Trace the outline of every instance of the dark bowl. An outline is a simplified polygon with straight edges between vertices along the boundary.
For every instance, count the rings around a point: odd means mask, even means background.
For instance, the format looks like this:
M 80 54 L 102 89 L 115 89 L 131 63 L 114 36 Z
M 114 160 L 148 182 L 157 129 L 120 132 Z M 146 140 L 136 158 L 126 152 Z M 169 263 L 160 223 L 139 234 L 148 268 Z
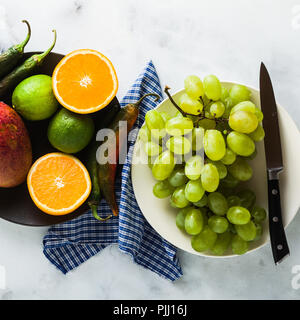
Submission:
M 54 216 L 46 214 L 37 208 L 31 199 L 27 188 L 26 181 L 22 184 L 13 188 L 0 188 L 0 217 L 11 222 L 28 226 L 48 226 L 68 221 L 81 215 L 88 210 L 88 205 L 85 203 L 73 212 L 66 215 Z M 29 133 L 32 145 L 33 157 L 33 161 L 45 154 L 58 151 L 50 145 L 50 144 L 47 138 L 47 130 L 49 119 L 48 120 L 32 122 L 24 121 Z M 56 53 L 50 53 L 46 58 L 44 62 L 36 73 L 41 74 L 46 74 L 51 76 L 55 67 L 64 56 Z M 107 107 L 95 113 L 91 114 L 94 119 L 95 124 L 97 129 L 97 121 L 104 117 L 115 104 L 120 105 L 116 97 L 115 97 Z M 6 103 L 11 106 L 11 97 L 12 91 L 2 100 Z M 74 155 L 83 161 L 84 158 L 84 150 L 77 154 Z M 24 55 L 24 60 L 33 54 L 40 52 L 29 52 Z

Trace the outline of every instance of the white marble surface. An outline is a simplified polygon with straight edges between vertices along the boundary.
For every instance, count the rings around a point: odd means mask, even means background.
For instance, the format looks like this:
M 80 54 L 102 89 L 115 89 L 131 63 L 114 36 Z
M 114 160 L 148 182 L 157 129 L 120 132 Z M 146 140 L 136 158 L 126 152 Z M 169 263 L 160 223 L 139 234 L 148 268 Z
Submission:
M 24 38 L 24 26 L 19 21 L 25 18 L 31 22 L 33 33 L 26 50 L 41 50 L 47 48 L 52 40 L 51 28 L 57 28 L 58 39 L 55 51 L 65 53 L 80 48 L 94 48 L 106 54 L 113 62 L 117 70 L 120 82 L 119 98 L 123 95 L 148 60 L 152 59 L 159 73 L 162 84 L 168 83 L 174 90 L 182 87 L 184 76 L 193 73 L 201 75 L 213 73 L 223 80 L 234 80 L 258 87 L 259 63 L 263 60 L 268 67 L 272 77 L 278 101 L 286 108 L 299 127 L 300 119 L 299 90 L 300 86 L 300 17 L 296 16 L 300 9 L 300 0 L 227 0 L 223 1 L 217 0 L 163 0 L 140 1 L 128 0 L 42 0 L 0 0 L 0 49 Z M 156 275 L 136 265 L 126 256 L 120 253 L 116 247 L 110 247 L 65 276 L 48 262 L 42 252 L 42 240 L 47 228 L 31 228 L 15 225 L 0 219 L 0 264 L 6 268 L 6 289 L 0 289 L 0 299 L 186 299 L 300 299 L 300 290 L 293 289 L 291 282 L 294 276 L 292 267 L 300 264 L 300 218 L 299 213 L 287 230 L 292 255 L 278 267 L 274 267 L 269 244 L 256 252 L 237 258 L 216 260 L 194 256 L 183 252 L 179 252 L 184 275 L 181 279 L 174 283 L 167 282 Z

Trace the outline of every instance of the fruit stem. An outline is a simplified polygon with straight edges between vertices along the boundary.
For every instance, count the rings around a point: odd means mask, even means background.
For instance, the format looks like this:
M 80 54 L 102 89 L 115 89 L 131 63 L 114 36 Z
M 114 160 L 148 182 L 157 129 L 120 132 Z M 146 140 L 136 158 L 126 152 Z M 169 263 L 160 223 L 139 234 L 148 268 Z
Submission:
M 139 99 L 136 103 L 133 104 L 137 107 L 138 107 L 144 99 L 148 96 L 154 96 L 157 98 L 153 101 L 155 102 L 159 100 L 160 98 L 160 96 L 158 94 L 154 93 L 150 93 L 146 94 Z
M 52 30 L 53 33 L 54 31 L 54 39 L 52 44 L 49 49 L 48 49 L 43 53 L 38 55 L 37 60 L 39 64 L 51 51 L 54 47 L 56 42 L 57 37 L 56 30 Z
M 164 91 L 167 95 L 171 102 L 176 108 L 184 117 L 188 114 L 182 110 L 176 103 L 172 97 L 169 92 L 170 89 L 171 88 L 166 85 Z
M 95 218 L 96 219 L 100 221 L 105 221 L 109 220 L 112 216 L 113 215 L 110 215 L 105 218 L 100 217 L 97 212 L 97 205 L 90 205 L 93 215 Z
M 19 44 L 19 48 L 22 53 L 24 49 L 24 48 L 28 42 L 31 36 L 31 28 L 29 22 L 26 20 L 22 20 L 22 22 L 26 24 L 28 29 L 27 35 L 24 41 Z
M 204 114 L 204 111 L 201 113 L 197 115 L 188 113 L 183 111 L 176 103 L 172 97 L 169 92 L 170 88 L 171 87 L 165 86 L 164 92 L 166 93 L 171 102 L 176 108 L 176 109 L 180 111 L 183 116 L 185 117 L 188 115 L 195 117 L 199 117 L 198 118 L 195 123 L 197 123 L 197 126 L 199 126 L 199 121 L 205 119 L 211 119 L 207 117 L 206 116 L 201 114 Z M 230 119 L 226 119 L 216 118 L 215 117 L 211 120 L 215 120 L 217 122 L 228 122 L 229 120 Z M 204 103 L 202 98 L 201 95 L 199 99 L 202 101 L 204 107 Z M 212 101 L 211 99 L 210 102 Z

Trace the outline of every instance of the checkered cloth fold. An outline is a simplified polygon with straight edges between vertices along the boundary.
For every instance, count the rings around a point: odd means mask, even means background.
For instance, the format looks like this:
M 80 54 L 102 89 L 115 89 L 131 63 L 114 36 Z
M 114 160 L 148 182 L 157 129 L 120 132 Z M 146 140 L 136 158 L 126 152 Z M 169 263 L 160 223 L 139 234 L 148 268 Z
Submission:
M 176 253 L 176 248 L 160 236 L 149 224 L 144 217 L 135 199 L 131 179 L 131 161 L 135 141 L 129 142 L 129 149 L 126 160 L 120 175 L 117 179 L 116 188 L 117 201 L 119 206 L 119 217 L 114 217 L 104 223 L 95 219 L 90 211 L 70 221 L 50 227 L 43 241 L 45 256 L 60 270 L 65 273 L 75 268 L 110 244 L 118 244 L 120 250 L 130 255 L 135 262 L 165 278 L 173 281 L 179 278 L 182 273 Z M 121 107 L 135 102 L 146 93 L 154 92 L 163 97 L 158 76 L 151 60 L 122 100 Z M 141 104 L 139 116 L 135 126 L 140 128 L 143 123 L 146 112 L 156 106 L 153 97 L 146 97 Z M 105 216 L 111 213 L 109 207 L 103 199 L 98 209 L 98 215 Z

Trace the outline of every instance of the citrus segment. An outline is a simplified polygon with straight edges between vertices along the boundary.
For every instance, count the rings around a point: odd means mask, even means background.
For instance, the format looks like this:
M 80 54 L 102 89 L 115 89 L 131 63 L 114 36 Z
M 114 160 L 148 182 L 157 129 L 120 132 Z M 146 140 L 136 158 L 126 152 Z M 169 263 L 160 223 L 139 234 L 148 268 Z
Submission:
M 115 97 L 118 87 L 118 79 L 114 68 L 109 59 L 99 52 L 91 49 L 80 49 L 72 52 L 67 55 L 59 62 L 54 71 L 52 79 L 53 91 L 58 101 L 66 108 L 74 112 L 81 113 L 93 113 L 107 106 L 111 100 Z
M 78 208 L 89 196 L 91 189 L 91 181 L 87 170 L 81 162 L 75 157 L 61 153 L 50 153 L 38 159 L 33 165 L 28 173 L 27 182 L 30 195 L 32 199 L 38 208 L 46 213 L 53 215 L 61 215 L 69 213 Z

